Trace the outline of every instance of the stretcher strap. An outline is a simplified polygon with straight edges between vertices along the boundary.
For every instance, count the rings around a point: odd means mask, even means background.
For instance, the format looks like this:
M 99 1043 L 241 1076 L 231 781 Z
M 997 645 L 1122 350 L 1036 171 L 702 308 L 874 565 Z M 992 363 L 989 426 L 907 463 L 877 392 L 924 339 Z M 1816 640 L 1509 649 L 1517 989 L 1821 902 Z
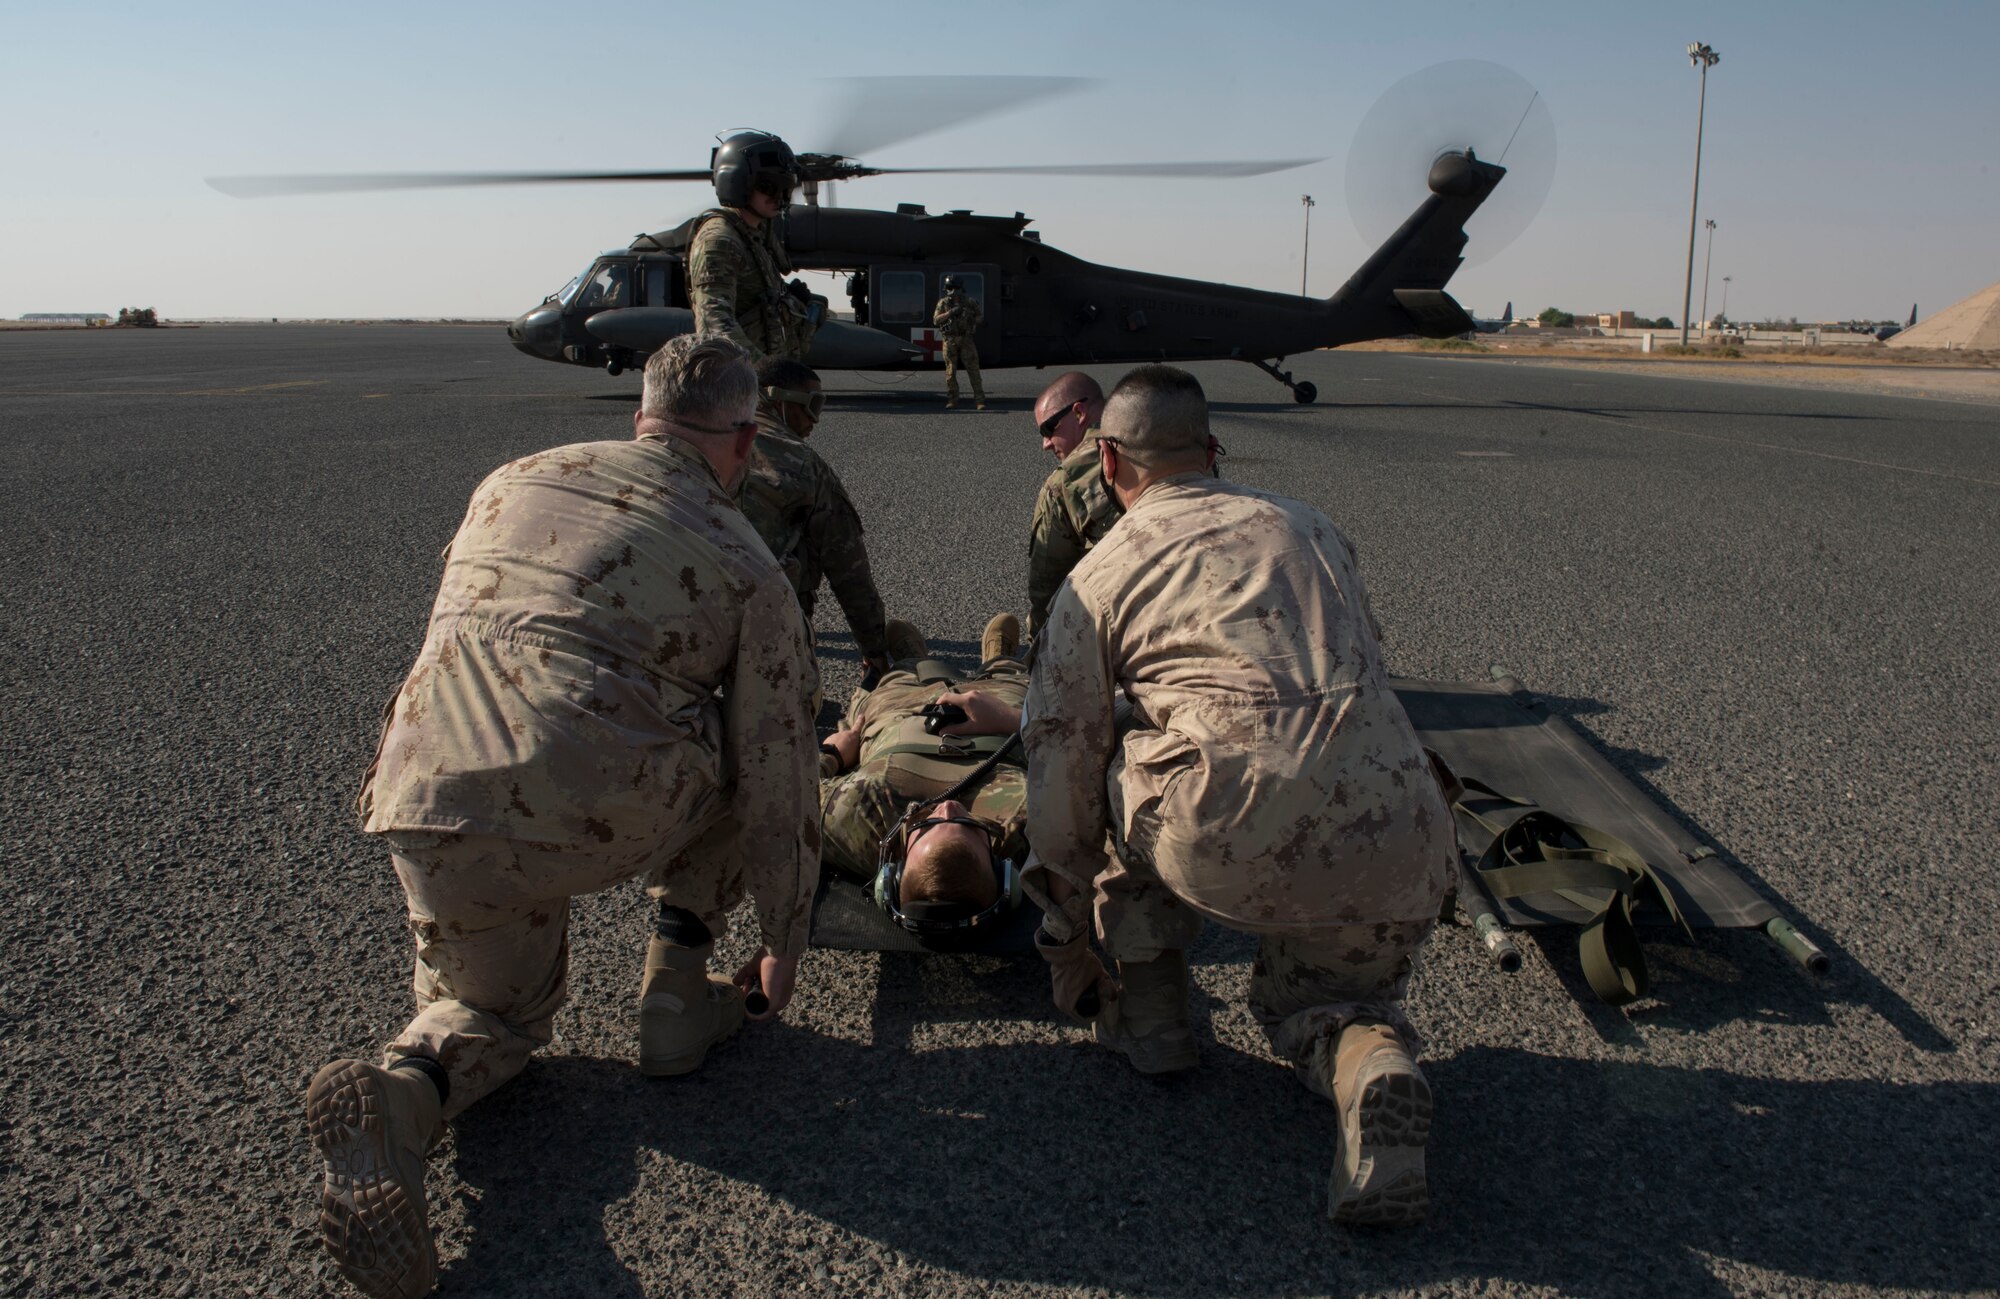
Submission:
M 1479 883 L 1496 901 L 1552 892 L 1590 913 L 1579 934 L 1579 954 L 1587 981 L 1601 1000 L 1616 1007 L 1645 996 L 1649 977 L 1633 918 L 1635 905 L 1648 900 L 1662 907 L 1691 940 L 1693 934 L 1664 879 L 1627 842 L 1596 828 L 1568 821 L 1528 801 L 1503 794 L 1478 781 L 1459 776 L 1464 791 L 1453 810 L 1492 836 L 1474 869 Z
M 1011 748 L 1010 737 L 991 735 L 969 736 L 941 736 L 918 740 L 907 740 L 897 743 L 873 756 L 884 757 L 907 754 L 951 762 L 976 760 Z

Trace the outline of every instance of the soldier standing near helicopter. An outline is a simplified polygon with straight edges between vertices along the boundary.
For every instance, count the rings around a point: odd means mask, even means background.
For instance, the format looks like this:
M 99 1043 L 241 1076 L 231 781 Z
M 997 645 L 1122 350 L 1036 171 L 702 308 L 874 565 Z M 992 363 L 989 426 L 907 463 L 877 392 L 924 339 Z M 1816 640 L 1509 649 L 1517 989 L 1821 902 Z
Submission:
M 943 295 L 934 308 L 933 323 L 943 342 L 947 408 L 956 407 L 958 395 L 957 370 L 961 366 L 968 371 L 977 409 L 985 409 L 983 385 L 974 335 L 981 322 L 983 314 L 979 306 L 967 297 L 958 276 L 948 275 L 942 279 Z
M 703 213 L 690 235 L 687 255 L 689 295 L 698 335 L 723 335 L 752 352 L 754 364 L 772 356 L 804 361 L 817 327 L 819 310 L 801 282 L 784 280 L 791 267 L 777 226 L 800 179 L 794 152 L 778 137 L 762 132 L 741 132 L 722 140 L 711 166 L 720 206 Z

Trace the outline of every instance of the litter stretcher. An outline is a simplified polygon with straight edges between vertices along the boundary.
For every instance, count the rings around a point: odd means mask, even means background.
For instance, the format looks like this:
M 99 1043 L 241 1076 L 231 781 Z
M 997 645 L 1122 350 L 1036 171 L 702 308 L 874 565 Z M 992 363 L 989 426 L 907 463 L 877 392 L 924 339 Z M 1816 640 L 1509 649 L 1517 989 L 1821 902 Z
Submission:
M 1646 927 L 1760 929 L 1806 970 L 1825 973 L 1829 960 L 1762 896 L 1516 681 L 1497 670 L 1490 682 L 1391 681 L 1424 745 L 1442 762 L 1453 802 L 1459 849 L 1458 901 L 1481 945 L 1501 970 L 1516 971 L 1522 963 L 1509 930 L 1556 925 L 1576 927 L 1583 971 L 1594 992 L 1610 1005 L 1623 1005 L 1646 994 L 1647 976 L 1639 930 Z M 828 870 L 815 900 L 812 942 L 836 950 L 927 951 L 916 936 L 897 926 L 873 902 L 867 885 Z M 1026 903 L 969 949 L 989 954 L 1029 954 L 1040 913 Z

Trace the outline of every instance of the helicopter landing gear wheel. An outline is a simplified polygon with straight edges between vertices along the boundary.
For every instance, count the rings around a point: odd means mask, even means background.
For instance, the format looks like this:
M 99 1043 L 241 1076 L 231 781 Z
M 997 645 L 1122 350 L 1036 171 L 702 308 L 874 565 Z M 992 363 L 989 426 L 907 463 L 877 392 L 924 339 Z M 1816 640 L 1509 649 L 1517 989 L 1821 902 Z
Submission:
M 1309 381 L 1295 381 L 1290 373 L 1279 369 L 1277 365 L 1285 359 L 1281 357 L 1276 361 L 1250 360 L 1251 364 L 1271 375 L 1275 379 L 1286 386 L 1292 393 L 1294 401 L 1299 404 L 1310 404 L 1317 399 L 1317 387 Z

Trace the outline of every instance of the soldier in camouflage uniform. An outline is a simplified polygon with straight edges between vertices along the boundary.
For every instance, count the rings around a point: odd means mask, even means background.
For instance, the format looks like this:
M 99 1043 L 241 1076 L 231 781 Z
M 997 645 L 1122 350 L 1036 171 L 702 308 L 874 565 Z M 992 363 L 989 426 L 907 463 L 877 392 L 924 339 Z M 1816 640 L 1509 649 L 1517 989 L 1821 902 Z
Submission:
M 945 291 L 934 308 L 933 323 L 942 340 L 947 402 L 947 408 L 956 407 L 958 396 L 957 370 L 962 367 L 968 372 L 977 409 L 986 409 L 982 379 L 974 336 L 983 318 L 981 308 L 966 295 L 956 276 L 946 276 L 941 283 Z
M 982 640 L 982 667 L 974 677 L 955 681 L 941 665 L 927 659 L 923 641 L 908 623 L 891 622 L 897 664 L 870 690 L 856 691 L 838 729 L 821 747 L 821 805 L 825 863 L 857 879 L 872 880 L 877 873 L 880 847 L 913 802 L 940 798 L 974 771 L 1004 737 L 1018 732 L 1019 707 L 1027 691 L 1026 667 L 1017 657 L 1019 623 L 1004 613 L 990 621 Z M 905 847 L 900 903 L 980 909 L 993 905 L 1000 893 L 993 857 L 1019 862 L 1025 859 L 1026 778 L 1017 747 L 970 790 L 926 809 L 928 820 L 913 831 Z M 934 735 L 925 732 L 922 709 L 939 701 L 966 709 L 969 718 Z
M 1330 1207 L 1337 1221 L 1384 1224 L 1417 1221 L 1429 1205 L 1422 1156 L 1432 1105 L 1400 1004 L 1417 951 L 1438 916 L 1454 852 L 1452 822 L 1413 729 L 1388 684 L 1376 628 L 1350 543 L 1330 521 L 1308 505 L 1213 478 L 1206 406 L 1194 377 L 1167 366 L 1144 366 L 1110 395 L 1099 437 L 1104 474 L 1127 512 L 1118 527 L 1079 563 L 1056 598 L 1037 646 L 1023 732 L 1030 759 L 1028 892 L 1048 913 L 1039 939 L 1064 1010 L 1106 974 L 1088 946 L 1091 895 L 1130 875 L 1159 882 L 1199 915 L 1260 938 L 1249 1002 L 1277 1052 L 1341 1112 Z M 1130 914 L 1100 935 L 1122 979 L 1096 1024 L 1098 1037 L 1147 1072 L 1193 1066 L 1182 933 L 1149 931 Z M 1121 685 L 1133 707 L 1134 724 L 1116 730 L 1110 704 Z
M 565 1000 L 569 900 L 643 875 L 685 911 L 682 935 L 721 920 L 749 886 L 764 948 L 731 982 L 707 976 L 711 944 L 655 941 L 648 954 L 640 1055 L 649 1072 L 684 1072 L 744 1018 L 743 991 L 759 990 L 774 1016 L 789 999 L 817 878 L 819 842 L 808 696 L 816 681 L 796 600 L 777 565 L 730 499 L 754 436 L 754 374 L 743 351 L 725 340 L 681 337 L 649 359 L 635 439 L 556 447 L 499 467 L 478 487 L 451 546 L 423 648 L 392 704 L 358 803 L 365 829 L 385 843 L 406 896 L 415 949 L 416 1016 L 386 1049 L 383 1067 L 346 1059 L 320 1069 L 307 1092 L 308 1131 L 325 1158 L 322 1235 L 338 1269 L 370 1296 L 420 1296 L 432 1287 L 437 1263 L 424 1205 L 423 1156 L 444 1122 L 521 1071 Z
M 1031 528 L 1028 583 L 1029 615 L 1027 633 L 1033 637 L 1046 620 L 1050 601 L 1075 565 L 1117 521 L 1123 511 L 1101 480 L 1096 435 L 1105 395 L 1095 378 L 1074 370 L 1055 379 L 1037 399 L 1033 414 L 1043 445 L 1059 463 L 1045 481 L 1035 507 Z
M 805 442 L 817 424 L 823 398 L 820 376 L 800 361 L 769 357 L 758 369 L 761 400 L 756 412 L 759 431 L 736 502 L 791 579 L 809 627 L 822 577 L 829 584 L 842 607 L 865 665 L 876 672 L 888 668 L 884 607 L 873 578 L 860 519 L 835 471 Z
M 798 162 L 783 141 L 759 131 L 731 135 L 717 150 L 713 178 L 722 206 L 703 213 L 690 233 L 687 254 L 689 294 L 698 336 L 723 335 L 750 351 L 755 362 L 773 356 L 804 360 L 817 327 L 810 298 L 796 281 L 789 287 L 784 277 L 792 270 L 780 233 L 780 224 L 798 180 Z

